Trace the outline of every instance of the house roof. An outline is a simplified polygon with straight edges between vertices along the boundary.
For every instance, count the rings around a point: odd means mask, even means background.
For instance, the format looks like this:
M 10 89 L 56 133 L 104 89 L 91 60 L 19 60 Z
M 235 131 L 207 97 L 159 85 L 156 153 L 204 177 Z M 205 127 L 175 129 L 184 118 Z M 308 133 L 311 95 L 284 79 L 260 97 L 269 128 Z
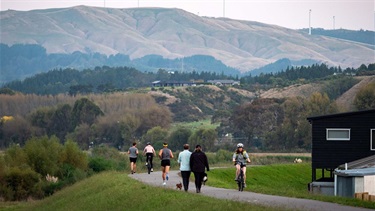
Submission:
M 358 169 L 371 168 L 375 168 L 375 155 L 373 155 L 368 157 L 367 157 L 357 160 L 350 162 L 346 164 L 348 170 L 349 169 Z M 345 164 L 343 164 L 338 167 L 340 169 L 345 169 Z
M 371 156 L 365 158 L 350 162 L 345 165 L 345 164 L 340 165 L 336 170 L 335 168 L 335 174 L 341 176 L 360 176 L 371 175 L 375 175 L 375 155 Z M 347 166 L 347 170 L 345 170 L 345 166 Z
M 334 173 L 337 175 L 342 176 L 362 176 L 371 175 L 375 175 L 375 166 L 374 168 L 358 169 L 344 170 L 340 170 L 336 169 Z
M 329 118 L 333 118 L 337 117 L 348 116 L 362 114 L 371 113 L 375 113 L 375 109 L 369 109 L 371 110 L 366 110 L 350 112 L 340 113 L 327 115 L 315 116 L 309 117 L 306 119 L 310 122 L 314 120 L 324 119 Z

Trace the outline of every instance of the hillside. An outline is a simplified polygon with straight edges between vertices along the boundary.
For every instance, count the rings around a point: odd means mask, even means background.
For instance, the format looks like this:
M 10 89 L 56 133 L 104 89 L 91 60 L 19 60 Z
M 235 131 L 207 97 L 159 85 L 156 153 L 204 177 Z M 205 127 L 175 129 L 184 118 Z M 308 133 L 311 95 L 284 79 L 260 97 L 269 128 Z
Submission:
M 325 63 L 332 66 L 355 67 L 373 62 L 373 46 L 368 44 L 354 42 L 325 36 L 315 35 L 311 36 L 304 32 L 258 22 L 237 20 L 225 18 L 214 18 L 198 16 L 180 9 L 148 8 L 118 9 L 80 6 L 68 8 L 25 11 L 17 11 L 9 10 L 0 12 L 1 30 L 0 34 L 2 43 L 11 46 L 17 44 L 33 44 L 46 49 L 46 54 L 66 54 L 71 55 L 60 63 L 58 67 L 71 67 L 72 61 L 81 61 L 79 68 L 86 68 L 90 65 L 103 65 L 97 57 L 120 55 L 131 62 L 149 55 L 157 55 L 169 59 L 174 59 L 199 55 L 209 56 L 221 62 L 227 66 L 245 72 L 261 67 L 285 58 L 296 63 Z M 31 57 L 28 62 L 30 67 L 38 62 L 42 61 L 46 63 L 34 72 L 47 72 L 46 65 L 51 61 L 38 60 Z M 1 61 L 14 60 L 7 55 L 2 54 Z M 94 63 L 81 59 L 88 56 L 96 59 Z M 163 66 L 151 67 L 155 69 L 162 68 L 169 68 L 167 61 Z M 25 68 L 19 71 L 21 77 Z M 142 63 L 147 71 L 147 64 Z M 79 56 L 80 52 L 85 56 Z M 17 61 L 23 61 L 23 57 Z M 180 69 L 184 69 L 182 64 Z M 195 67 L 190 67 L 191 71 Z

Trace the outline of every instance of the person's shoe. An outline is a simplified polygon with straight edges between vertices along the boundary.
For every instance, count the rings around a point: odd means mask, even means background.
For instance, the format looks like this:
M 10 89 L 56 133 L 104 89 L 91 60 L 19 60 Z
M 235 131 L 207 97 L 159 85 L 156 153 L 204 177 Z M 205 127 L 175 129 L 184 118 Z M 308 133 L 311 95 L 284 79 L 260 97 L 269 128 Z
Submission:
M 131 171 L 131 175 L 132 174 L 135 172 Z
M 166 186 L 166 182 L 163 182 L 163 186 Z
M 245 182 L 244 184 L 244 188 L 246 188 L 247 187 Z
M 153 168 L 151 168 L 151 172 L 153 172 Z
M 145 165 L 146 166 L 149 164 L 146 162 Z
M 233 180 L 238 181 L 238 179 L 236 178 Z
M 166 178 L 167 182 L 169 179 L 169 175 L 167 173 Z

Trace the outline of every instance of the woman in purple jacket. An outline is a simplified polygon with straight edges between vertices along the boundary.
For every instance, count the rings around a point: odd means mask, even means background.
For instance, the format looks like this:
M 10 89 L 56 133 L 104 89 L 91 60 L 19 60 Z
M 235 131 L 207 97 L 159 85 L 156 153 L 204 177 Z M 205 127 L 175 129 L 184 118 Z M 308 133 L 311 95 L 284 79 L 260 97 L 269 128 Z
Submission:
M 200 145 L 196 145 L 195 151 L 192 153 L 190 159 L 190 163 L 191 171 L 194 173 L 195 179 L 196 192 L 199 193 L 201 189 L 203 178 L 205 175 L 205 167 L 209 172 L 209 167 L 208 160 L 206 155 L 202 150 Z

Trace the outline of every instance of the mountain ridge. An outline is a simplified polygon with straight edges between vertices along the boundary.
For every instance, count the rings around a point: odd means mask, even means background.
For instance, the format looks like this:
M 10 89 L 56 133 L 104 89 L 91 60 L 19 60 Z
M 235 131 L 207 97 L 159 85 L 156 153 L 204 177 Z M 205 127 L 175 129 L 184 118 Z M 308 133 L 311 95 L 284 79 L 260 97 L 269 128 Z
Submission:
M 196 55 L 210 55 L 227 65 L 243 72 L 255 69 L 285 58 L 295 61 L 308 59 L 334 66 L 349 67 L 356 67 L 362 64 L 372 63 L 374 59 L 373 55 L 374 51 L 367 44 L 355 43 L 318 35 L 308 35 L 307 33 L 272 25 L 251 21 L 236 20 L 225 18 L 214 18 L 198 16 L 180 9 L 154 8 L 143 8 L 121 9 L 81 6 L 58 9 L 35 10 L 23 12 L 13 10 L 0 12 L 2 26 L 1 31 L 2 43 L 11 45 L 19 43 L 38 44 L 46 48 L 47 53 L 72 53 L 76 51 L 87 53 L 99 52 L 108 55 L 122 54 L 129 55 L 130 59 L 140 58 L 146 55 L 155 54 L 170 59 Z

